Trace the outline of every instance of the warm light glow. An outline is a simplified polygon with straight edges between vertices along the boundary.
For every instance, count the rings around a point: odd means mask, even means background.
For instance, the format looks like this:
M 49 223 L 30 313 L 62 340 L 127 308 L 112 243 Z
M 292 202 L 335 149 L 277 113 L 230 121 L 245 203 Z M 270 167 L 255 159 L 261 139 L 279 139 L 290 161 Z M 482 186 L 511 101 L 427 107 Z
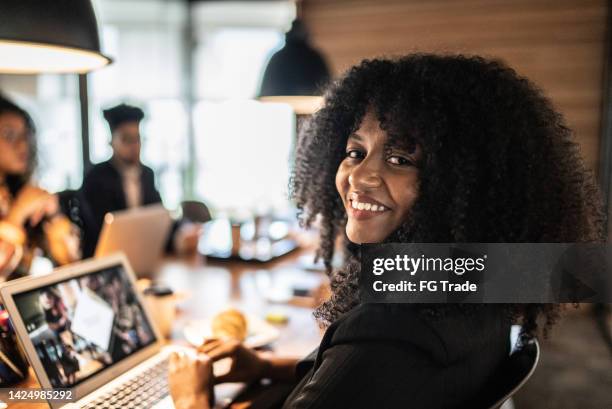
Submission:
M 110 63 L 110 59 L 98 53 L 90 51 L 72 48 L 34 43 L 25 42 L 0 40 L 0 73 L 21 74 L 54 73 L 83 73 L 100 68 Z
M 319 96 L 263 96 L 258 99 L 262 102 L 282 103 L 290 105 L 296 114 L 301 115 L 306 115 L 313 114 L 323 106 L 323 97 Z

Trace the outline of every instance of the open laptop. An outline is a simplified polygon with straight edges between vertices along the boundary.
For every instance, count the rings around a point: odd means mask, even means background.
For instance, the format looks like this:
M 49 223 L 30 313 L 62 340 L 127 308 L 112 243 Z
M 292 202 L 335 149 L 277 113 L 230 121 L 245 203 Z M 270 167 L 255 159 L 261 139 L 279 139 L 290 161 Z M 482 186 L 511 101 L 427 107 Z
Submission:
M 163 251 L 172 222 L 168 211 L 161 204 L 157 204 L 111 213 L 106 213 L 104 223 L 96 246 L 95 257 L 102 257 L 120 251 L 125 253 L 132 267 L 138 276 L 149 275 L 153 273 Z
M 135 286 L 134 276 L 124 255 L 118 254 L 101 259 L 86 261 L 58 269 L 47 275 L 20 279 L 8 282 L 0 287 L 0 294 L 18 337 L 42 388 L 70 388 L 75 402 L 48 401 L 51 408 L 173 408 L 167 385 L 167 361 L 170 351 L 179 347 L 163 347 L 164 342 L 154 324 Z M 246 385 L 233 383 L 215 386 L 216 408 L 225 407 Z

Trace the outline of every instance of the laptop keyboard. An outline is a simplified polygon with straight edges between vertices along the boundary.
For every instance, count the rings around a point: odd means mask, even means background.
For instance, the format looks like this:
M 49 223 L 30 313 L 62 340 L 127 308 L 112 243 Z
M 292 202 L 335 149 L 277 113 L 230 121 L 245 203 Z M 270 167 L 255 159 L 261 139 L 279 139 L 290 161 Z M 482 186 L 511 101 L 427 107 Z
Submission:
M 134 409 L 138 408 L 149 409 L 169 394 L 168 389 L 167 377 L 168 359 L 164 359 L 152 367 L 84 406 L 84 409 L 98 408 L 119 409 Z

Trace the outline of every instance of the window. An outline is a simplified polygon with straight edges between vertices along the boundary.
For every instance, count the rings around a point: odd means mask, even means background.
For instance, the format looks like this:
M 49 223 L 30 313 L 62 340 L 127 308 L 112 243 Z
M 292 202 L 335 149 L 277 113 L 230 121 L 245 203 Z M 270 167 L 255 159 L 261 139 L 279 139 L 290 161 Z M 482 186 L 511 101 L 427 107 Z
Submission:
M 264 2 L 235 4 L 237 3 L 202 3 L 195 6 L 196 47 L 194 57 L 194 68 L 197 102 L 193 109 L 196 165 L 195 193 L 211 207 L 229 210 L 245 210 L 256 211 L 283 210 L 288 207 L 287 190 L 291 152 L 295 135 L 295 117 L 289 106 L 278 104 L 264 104 L 254 100 L 266 64 L 272 53 L 283 46 L 285 30 L 290 26 L 295 14 L 294 4 L 290 2 Z
M 282 104 L 265 104 L 250 100 L 238 100 L 226 102 L 200 101 L 194 110 L 196 136 L 196 151 L 198 167 L 196 192 L 214 207 L 231 210 L 249 210 L 254 211 L 285 210 L 287 206 L 287 189 L 289 173 L 289 158 L 292 147 L 292 135 L 295 128 L 293 112 L 289 106 Z

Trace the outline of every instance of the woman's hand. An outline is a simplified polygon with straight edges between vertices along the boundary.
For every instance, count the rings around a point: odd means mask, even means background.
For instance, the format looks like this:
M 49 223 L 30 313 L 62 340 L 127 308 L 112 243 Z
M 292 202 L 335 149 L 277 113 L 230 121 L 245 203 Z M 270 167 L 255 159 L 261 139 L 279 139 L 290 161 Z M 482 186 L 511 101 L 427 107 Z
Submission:
M 204 354 L 200 353 L 175 352 L 170 355 L 169 370 L 169 389 L 176 409 L 208 409 L 213 406 L 214 398 L 213 381 L 212 360 Z
M 67 264 L 79 260 L 81 257 L 79 232 L 77 227 L 71 223 L 69 219 L 62 215 L 57 215 L 56 217 L 44 223 L 43 227 L 47 240 L 49 252 L 54 261 L 61 265 Z
M 229 372 L 223 375 L 216 377 L 215 383 L 234 382 L 251 382 L 262 378 L 266 372 L 269 363 L 256 352 L 246 347 L 236 340 L 208 339 L 202 346 L 198 348 L 198 351 L 206 354 L 214 362 L 226 358 L 231 358 L 232 361 Z
M 17 250 L 17 246 L 11 243 L 4 240 L 0 239 L 0 282 L 14 270 L 15 264 L 20 260 L 15 260 Z
M 45 216 L 54 215 L 59 211 L 59 204 L 57 196 L 51 194 L 42 189 L 29 185 L 25 185 L 19 192 L 9 211 L 7 218 L 10 222 L 17 226 L 23 226 L 27 220 L 32 225 L 37 225 Z

